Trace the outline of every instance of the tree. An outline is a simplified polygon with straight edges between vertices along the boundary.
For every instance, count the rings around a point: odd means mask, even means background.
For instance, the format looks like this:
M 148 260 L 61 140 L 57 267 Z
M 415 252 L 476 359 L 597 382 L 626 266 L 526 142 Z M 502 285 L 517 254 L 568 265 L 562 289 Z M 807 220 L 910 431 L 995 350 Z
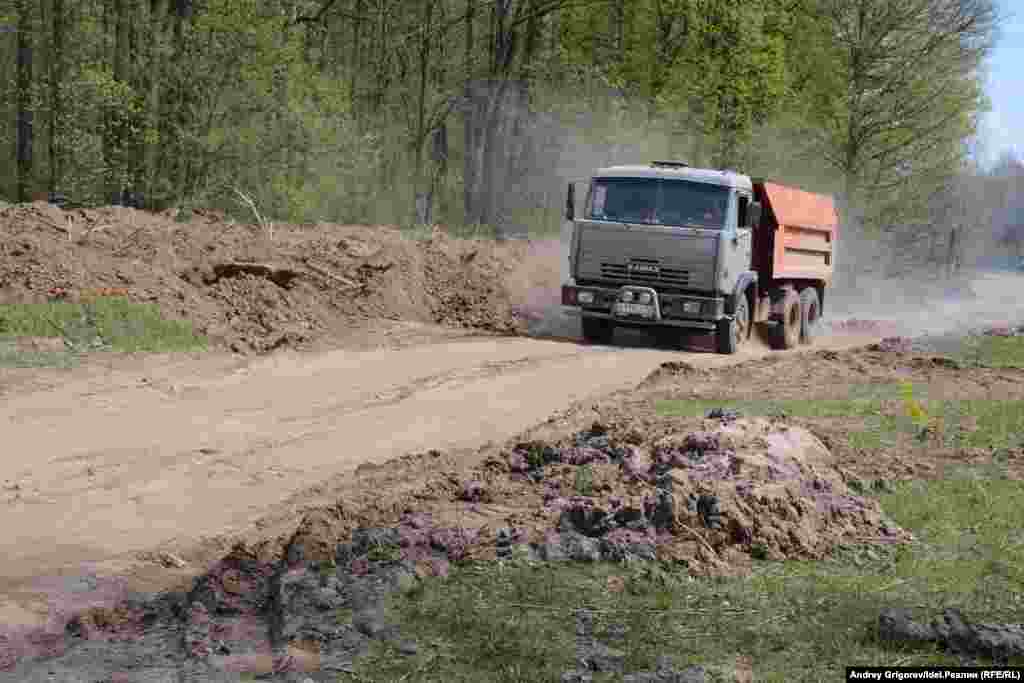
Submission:
M 1013 155 L 1005 154 L 997 163 L 991 174 L 992 179 L 1000 185 L 1001 190 L 995 220 L 991 221 L 998 244 L 1009 250 L 1015 261 L 1019 261 L 1024 255 L 1024 164 Z
M 33 188 L 33 175 L 34 115 L 32 97 L 33 75 L 33 42 L 34 34 L 32 9 L 35 3 L 30 0 L 17 0 L 17 132 L 16 155 L 18 173 L 17 198 L 20 202 L 29 201 Z
M 879 2 L 875 0 L 812 0 L 809 8 L 820 27 L 817 39 L 827 41 L 828 66 L 810 81 L 813 106 L 808 108 L 806 133 L 815 139 L 823 156 L 843 175 L 847 201 L 880 205 L 885 195 L 906 187 L 906 177 L 911 174 L 922 183 L 924 195 L 955 170 L 963 154 L 961 143 L 975 131 L 976 115 L 985 105 L 979 70 L 992 45 L 997 18 L 992 0 L 906 0 L 899 2 Z
M 666 99 L 677 102 L 675 109 L 694 112 L 699 120 L 706 143 L 711 149 L 710 159 L 715 168 L 734 167 L 741 162 L 742 151 L 751 140 L 752 129 L 774 117 L 784 97 L 787 84 L 785 38 L 784 31 L 788 21 L 788 12 L 780 3 L 773 0 L 740 3 L 723 1 L 703 3 L 701 11 L 689 11 L 689 42 L 681 60 L 686 68 L 674 69 L 667 85 Z M 703 74 L 701 78 L 692 78 L 695 73 Z
M 111 190 L 142 187 L 152 208 L 200 203 L 234 211 L 238 188 L 259 204 L 260 212 L 282 219 L 406 223 L 416 207 L 418 220 L 488 224 L 502 234 L 521 231 L 532 220 L 558 221 L 563 182 L 610 160 L 677 154 L 695 163 L 739 167 L 827 192 L 841 175 L 849 188 L 874 192 L 889 204 L 922 210 L 930 192 L 953 176 L 982 100 L 975 70 L 995 20 L 984 0 L 742 0 L 340 0 L 0 0 L 0 23 L 45 22 L 49 41 L 18 33 L 0 43 L 9 56 L 0 69 L 5 140 L 16 132 L 1 172 L 27 196 L 34 173 L 81 204 L 109 202 Z M 47 145 L 50 153 L 33 160 L 32 144 Z M 47 80 L 33 83 L 32 51 L 38 71 Z M 33 127 L 33 113 L 48 125 Z
M 64 0 L 52 0 L 51 11 L 51 47 L 49 77 L 50 114 L 49 131 L 49 192 L 55 194 L 61 190 L 62 157 L 59 145 L 62 127 L 61 85 L 65 80 L 64 28 L 66 19 L 65 14 Z

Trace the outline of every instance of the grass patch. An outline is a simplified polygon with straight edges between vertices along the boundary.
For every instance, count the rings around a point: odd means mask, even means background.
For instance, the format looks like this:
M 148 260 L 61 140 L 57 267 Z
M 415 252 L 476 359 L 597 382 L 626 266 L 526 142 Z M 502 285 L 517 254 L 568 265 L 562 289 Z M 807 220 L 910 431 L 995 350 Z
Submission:
M 164 319 L 155 305 L 135 303 L 120 297 L 101 297 L 94 301 L 81 303 L 55 302 L 40 304 L 0 305 L 0 362 L 7 366 L 16 365 L 36 366 L 72 363 L 75 355 L 83 352 L 104 350 L 120 352 L 165 352 L 203 350 L 208 346 L 205 338 L 195 333 L 188 322 Z M 20 337 L 46 337 L 63 339 L 67 351 L 33 352 L 15 349 L 15 341 Z
M 900 385 L 854 388 L 850 399 L 724 400 L 665 400 L 656 402 L 655 409 L 662 416 L 699 417 L 716 407 L 735 409 L 745 416 L 758 417 L 784 416 L 811 419 L 847 419 L 858 422 L 858 430 L 848 433 L 851 448 L 867 450 L 895 446 L 921 434 L 922 429 L 928 427 L 946 446 L 1002 449 L 1020 446 L 1024 438 L 1024 402 L 993 399 L 954 399 L 928 398 L 927 387 L 913 390 L 917 398 L 912 399 L 919 411 L 908 405 L 892 409 L 908 402 Z
M 627 672 L 653 668 L 658 655 L 669 655 L 680 668 L 690 664 L 705 665 L 714 680 L 728 680 L 738 655 L 751 657 L 756 681 L 838 681 L 847 665 L 958 665 L 957 658 L 933 649 L 895 650 L 876 641 L 873 632 L 881 608 L 906 606 L 924 620 L 937 616 L 942 607 L 958 606 L 970 620 L 1018 622 L 1024 596 L 1024 482 L 961 479 L 899 485 L 879 499 L 897 523 L 915 532 L 919 542 L 900 548 L 847 546 L 826 562 L 757 562 L 754 575 L 739 580 L 691 581 L 680 568 L 665 565 L 543 564 L 470 565 L 459 567 L 447 581 L 430 581 L 420 594 L 394 597 L 391 608 L 406 637 L 416 638 L 421 647 L 415 657 L 400 657 L 383 644 L 358 664 L 364 680 L 479 681 L 509 682 L 555 680 L 574 665 L 574 611 L 582 606 L 594 609 L 597 638 L 627 654 Z M 609 590 L 611 576 L 625 578 L 623 592 Z M 617 629 L 625 639 L 616 642 L 611 635 Z M 595 681 L 619 679 L 595 675 Z
M 987 367 L 1013 369 L 1024 369 L 1024 337 L 979 336 L 970 338 L 964 342 L 964 347 L 958 355 L 960 360 Z
M 70 351 L 34 351 L 17 348 L 13 341 L 0 338 L 0 368 L 55 368 L 66 369 L 74 366 L 78 356 Z
M 854 545 L 840 547 L 827 561 L 770 562 L 755 552 L 755 570 L 749 578 L 691 581 L 682 567 L 660 564 L 545 564 L 519 560 L 503 564 L 474 564 L 457 567 L 448 581 L 430 580 L 416 593 L 393 597 L 390 608 L 405 637 L 417 639 L 421 649 L 414 657 L 403 657 L 384 644 L 358 663 L 363 680 L 480 681 L 508 682 L 553 680 L 574 667 L 575 611 L 583 606 L 595 610 L 597 638 L 627 654 L 626 671 L 652 670 L 659 655 L 669 655 L 679 668 L 698 663 L 708 670 L 711 680 L 732 681 L 737 656 L 749 657 L 757 681 L 815 681 L 839 679 L 847 665 L 906 666 L 961 665 L 959 658 L 933 648 L 901 649 L 879 643 L 875 635 L 878 615 L 886 607 L 905 607 L 927 622 L 947 607 L 959 607 L 970 621 L 1017 623 L 1024 601 L 1024 482 L 1006 479 L 998 466 L 965 468 L 959 477 L 937 481 L 893 483 L 865 491 L 878 499 L 892 521 L 915 533 L 915 543 L 897 547 Z M 845 419 L 868 428 L 851 430 L 851 440 L 875 447 L 916 437 L 923 425 L 941 429 L 941 437 L 981 448 L 1017 445 L 1024 430 L 1024 401 L 954 400 L 928 395 L 928 386 L 855 386 L 844 400 L 660 401 L 655 407 L 660 414 L 697 417 L 716 407 L 735 408 L 747 415 L 784 415 L 823 420 Z M 594 681 L 620 680 L 615 676 L 594 675 Z M 575 483 L 577 489 L 587 488 L 583 473 Z
M 815 419 L 849 418 L 862 421 L 863 429 L 849 434 L 851 448 L 872 449 L 894 444 L 894 439 L 902 431 L 899 417 L 883 415 L 884 401 L 899 399 L 899 385 L 865 386 L 851 388 L 851 397 L 847 399 L 810 399 L 716 400 L 664 400 L 655 402 L 655 409 L 659 415 L 693 418 L 705 416 L 711 409 L 718 407 L 737 410 L 743 415 L 753 417 L 793 417 Z

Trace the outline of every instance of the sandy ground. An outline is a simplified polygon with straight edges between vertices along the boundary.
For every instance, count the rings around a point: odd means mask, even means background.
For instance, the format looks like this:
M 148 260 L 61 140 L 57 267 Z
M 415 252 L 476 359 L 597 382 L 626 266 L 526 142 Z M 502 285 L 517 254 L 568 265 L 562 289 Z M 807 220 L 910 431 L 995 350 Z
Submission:
M 411 241 L 392 229 L 362 226 L 282 226 L 271 243 L 250 227 L 226 223 L 222 217 L 198 216 L 187 222 L 113 209 L 69 214 L 41 204 L 0 210 L 0 302 L 46 301 L 66 290 L 72 299 L 94 288 L 124 287 L 132 300 L 158 304 L 166 314 L 187 319 L 216 342 L 217 352 L 196 356 L 102 357 L 72 371 L 0 371 L 0 545 L 0 624 L 40 621 L 49 608 L 40 580 L 60 574 L 121 574 L 134 571 L 146 550 L 174 548 L 181 554 L 274 517 L 283 533 L 301 517 L 290 508 L 296 500 L 312 504 L 315 490 L 353 478 L 356 468 L 431 449 L 458 451 L 507 440 L 569 405 L 633 387 L 664 361 L 684 361 L 701 368 L 731 364 L 772 353 L 757 343 L 733 357 L 652 347 L 647 336 L 621 334 L 615 348 L 580 346 L 571 339 L 577 327 L 544 315 L 556 301 L 565 260 L 557 241 L 523 246 L 452 240 L 440 234 L 428 241 Z M 926 321 L 949 329 L 961 321 L 1018 310 L 1017 283 L 989 279 L 983 305 L 947 297 L 939 308 L 892 301 L 892 283 L 875 287 L 876 301 L 850 316 L 891 320 L 919 330 Z M 875 341 L 862 334 L 820 339 L 816 347 L 839 349 Z M 243 357 L 225 351 L 283 349 L 269 356 Z M 524 332 L 524 326 L 551 339 L 498 336 Z M 190 564 L 179 579 L 202 569 Z
M 550 340 L 498 338 L 466 339 L 385 350 L 343 350 L 314 354 L 288 353 L 252 360 L 222 357 L 134 360 L 70 373 L 61 384 L 45 384 L 0 402 L 5 457 L 0 460 L 0 504 L 6 532 L 0 539 L 3 562 L 0 591 L 30 577 L 86 570 L 166 544 L 182 547 L 244 528 L 290 495 L 368 463 L 380 463 L 413 451 L 471 448 L 509 438 L 570 404 L 633 386 L 666 360 L 682 360 L 709 368 L 769 353 L 757 343 L 734 357 L 651 348 L 643 335 L 626 334 L 618 340 L 622 347 L 590 347 Z M 834 349 L 868 342 L 865 336 L 838 336 L 818 344 Z M 0 617 L 26 619 L 25 606 L 7 605 Z

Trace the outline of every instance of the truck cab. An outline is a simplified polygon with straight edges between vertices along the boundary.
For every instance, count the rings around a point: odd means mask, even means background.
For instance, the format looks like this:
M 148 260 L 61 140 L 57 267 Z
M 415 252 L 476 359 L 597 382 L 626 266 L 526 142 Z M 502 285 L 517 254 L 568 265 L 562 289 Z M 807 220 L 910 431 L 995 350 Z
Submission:
M 821 196 L 752 180 L 749 176 L 727 170 L 693 168 L 682 162 L 654 162 L 647 165 L 615 166 L 598 170 L 591 179 L 581 216 L 576 216 L 574 185 L 570 185 L 566 217 L 574 223 L 569 257 L 570 279 L 562 286 L 562 304 L 581 319 L 582 336 L 589 342 L 610 343 L 615 327 L 648 327 L 670 333 L 694 330 L 715 333 L 718 351 L 733 354 L 748 338 L 755 323 L 785 323 L 802 291 L 813 287 L 817 300 L 804 293 L 805 305 L 817 320 L 831 268 L 831 238 L 826 253 L 819 250 L 825 269 L 816 268 L 812 248 L 808 270 L 789 272 L 783 266 L 788 243 L 776 244 L 780 226 L 775 205 L 813 202 Z M 799 221 L 815 225 L 790 226 L 790 236 L 800 239 L 800 231 L 834 234 L 835 220 L 821 221 L 824 213 Z M 792 345 L 792 328 L 775 334 L 781 346 Z M 799 339 L 811 336 L 798 328 Z M 806 252 L 799 243 L 793 252 Z

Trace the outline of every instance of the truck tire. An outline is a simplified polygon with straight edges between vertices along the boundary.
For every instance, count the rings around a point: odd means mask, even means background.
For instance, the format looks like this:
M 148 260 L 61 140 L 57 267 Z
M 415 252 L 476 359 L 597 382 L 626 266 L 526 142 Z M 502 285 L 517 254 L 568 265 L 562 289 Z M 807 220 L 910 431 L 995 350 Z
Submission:
M 782 319 L 773 326 L 771 333 L 771 344 L 773 348 L 780 350 L 795 348 L 799 344 L 801 335 L 801 301 L 799 295 L 792 289 L 776 290 L 772 297 L 773 303 L 782 299 Z
M 724 318 L 718 321 L 716 333 L 716 346 L 719 353 L 731 355 L 736 353 L 749 336 L 750 330 L 750 312 L 748 300 L 745 295 L 741 295 L 737 303 L 732 319 Z
M 820 321 L 820 303 L 817 291 L 814 287 L 808 287 L 799 292 L 801 314 L 800 335 L 800 342 L 805 345 L 813 343 L 814 339 L 819 335 L 821 326 Z
M 581 330 L 584 341 L 589 344 L 610 344 L 613 338 L 614 332 L 614 326 L 612 322 L 604 319 L 583 317 L 581 320 Z

